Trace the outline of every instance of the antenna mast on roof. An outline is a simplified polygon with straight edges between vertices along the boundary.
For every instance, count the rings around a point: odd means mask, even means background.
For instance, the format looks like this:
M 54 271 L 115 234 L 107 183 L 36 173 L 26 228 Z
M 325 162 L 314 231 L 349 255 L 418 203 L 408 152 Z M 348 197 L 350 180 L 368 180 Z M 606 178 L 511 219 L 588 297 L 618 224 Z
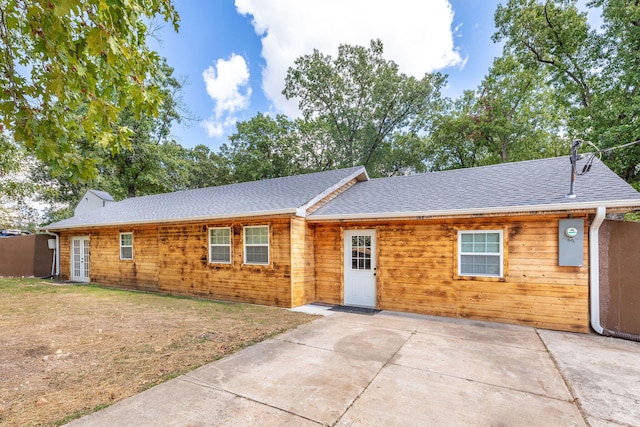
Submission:
M 571 148 L 570 160 L 572 169 L 571 170 L 571 180 L 569 193 L 564 197 L 567 199 L 571 199 L 576 198 L 575 190 L 576 172 L 576 167 L 577 161 L 583 158 L 584 155 L 578 154 L 578 150 L 581 145 L 583 141 L 579 139 L 573 141 Z

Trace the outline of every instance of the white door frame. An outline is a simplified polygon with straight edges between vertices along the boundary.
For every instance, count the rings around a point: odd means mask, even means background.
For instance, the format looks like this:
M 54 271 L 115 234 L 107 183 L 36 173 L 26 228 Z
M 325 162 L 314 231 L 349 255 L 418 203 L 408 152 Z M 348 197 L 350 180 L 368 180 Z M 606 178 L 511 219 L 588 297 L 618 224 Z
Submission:
M 90 282 L 90 236 L 72 236 L 70 240 L 70 277 L 71 281 L 84 282 Z M 79 242 L 77 247 L 78 251 L 76 252 L 75 242 Z
M 374 308 L 377 306 L 376 275 L 376 229 L 355 229 L 344 231 L 344 287 L 343 291 L 344 305 Z M 357 245 L 355 250 L 352 248 L 354 242 Z

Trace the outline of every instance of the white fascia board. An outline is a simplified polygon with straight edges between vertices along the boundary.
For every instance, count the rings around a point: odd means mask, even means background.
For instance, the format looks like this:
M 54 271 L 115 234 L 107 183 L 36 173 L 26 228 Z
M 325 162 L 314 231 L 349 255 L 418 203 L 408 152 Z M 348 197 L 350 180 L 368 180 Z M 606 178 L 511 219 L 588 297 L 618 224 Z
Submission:
M 502 214 L 532 212 L 559 211 L 566 211 L 590 209 L 595 209 L 599 207 L 618 208 L 640 209 L 640 200 L 618 200 L 616 201 L 598 201 L 565 203 L 534 205 L 462 209 L 419 211 L 395 212 L 388 212 L 352 214 L 318 215 L 313 214 L 306 219 L 311 222 L 316 221 L 339 220 L 381 219 L 394 218 L 420 218 L 458 216 L 470 216 L 488 214 Z
M 369 179 L 368 173 L 364 167 L 362 167 L 350 175 L 344 178 L 334 185 L 326 189 L 322 192 L 317 195 L 303 205 L 297 208 L 296 215 L 303 218 L 307 216 L 306 210 L 311 207 L 320 201 L 334 192 L 338 190 L 349 182 L 354 179 L 358 179 L 358 182 L 368 181 Z
M 133 221 L 128 221 L 97 223 L 74 224 L 74 225 L 52 227 L 49 225 L 37 229 L 58 230 L 64 230 L 90 228 L 134 225 L 155 224 L 164 224 L 176 222 L 212 221 L 236 218 L 248 218 L 262 216 L 268 216 L 290 214 L 296 214 L 296 208 L 286 208 L 286 209 L 263 211 L 249 212 L 238 214 L 230 214 L 210 216 L 203 216 L 180 218 L 160 219 L 156 219 Z

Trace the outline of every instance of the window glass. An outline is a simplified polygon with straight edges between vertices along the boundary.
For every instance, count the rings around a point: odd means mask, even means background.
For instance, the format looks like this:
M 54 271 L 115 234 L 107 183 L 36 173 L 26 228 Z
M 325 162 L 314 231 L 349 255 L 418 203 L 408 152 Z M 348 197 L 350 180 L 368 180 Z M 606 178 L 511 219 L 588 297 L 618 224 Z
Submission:
M 244 234 L 245 264 L 269 264 L 269 226 L 251 226 L 244 228 Z
M 351 249 L 352 253 L 351 268 L 354 270 L 371 270 L 371 236 L 352 236 Z
M 228 228 L 209 228 L 209 243 L 210 247 L 209 256 L 209 261 L 213 263 L 231 263 L 231 228 L 227 227 Z
M 133 233 L 120 233 L 120 260 L 129 260 L 133 259 Z
M 459 275 L 502 277 L 502 231 L 459 231 Z

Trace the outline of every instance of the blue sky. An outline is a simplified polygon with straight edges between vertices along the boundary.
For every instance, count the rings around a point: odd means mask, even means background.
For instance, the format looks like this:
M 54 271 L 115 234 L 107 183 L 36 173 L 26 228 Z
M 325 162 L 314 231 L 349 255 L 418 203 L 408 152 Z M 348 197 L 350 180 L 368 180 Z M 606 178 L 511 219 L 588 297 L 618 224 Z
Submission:
M 439 71 L 449 75 L 445 96 L 456 98 L 463 90 L 476 88 L 490 67 L 494 57 L 500 55 L 501 47 L 493 44 L 491 37 L 494 31 L 493 16 L 498 0 L 216 0 L 176 0 L 175 4 L 181 17 L 180 30 L 177 34 L 167 24 L 159 34 L 160 42 L 152 42 L 152 47 L 168 60 L 178 76 L 188 81 L 182 91 L 183 103 L 198 120 L 187 124 L 174 126 L 173 135 L 185 148 L 203 144 L 216 151 L 235 130 L 235 122 L 249 119 L 259 112 L 272 114 L 283 113 L 292 117 L 297 114 L 296 104 L 281 97 L 286 70 L 298 56 L 310 53 L 314 47 L 334 57 L 339 43 L 366 45 L 373 38 L 381 38 L 385 47 L 385 56 L 399 64 L 400 71 L 420 77 L 427 72 Z

